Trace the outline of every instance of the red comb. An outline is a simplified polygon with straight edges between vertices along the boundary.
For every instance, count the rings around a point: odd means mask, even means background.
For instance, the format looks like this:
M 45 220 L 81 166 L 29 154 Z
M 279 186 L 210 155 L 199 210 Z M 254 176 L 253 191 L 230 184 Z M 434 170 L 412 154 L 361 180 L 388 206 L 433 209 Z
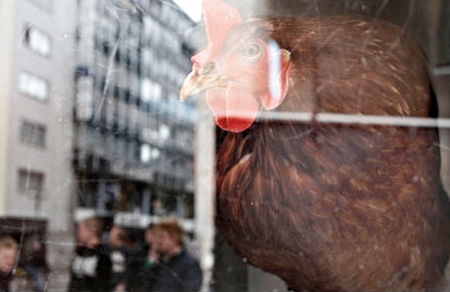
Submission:
M 194 69 L 198 69 L 207 62 L 219 54 L 221 49 L 230 29 L 234 26 L 242 22 L 242 18 L 240 12 L 235 8 L 219 0 L 203 0 L 202 5 L 208 43 L 208 46 L 203 50 L 191 58 Z

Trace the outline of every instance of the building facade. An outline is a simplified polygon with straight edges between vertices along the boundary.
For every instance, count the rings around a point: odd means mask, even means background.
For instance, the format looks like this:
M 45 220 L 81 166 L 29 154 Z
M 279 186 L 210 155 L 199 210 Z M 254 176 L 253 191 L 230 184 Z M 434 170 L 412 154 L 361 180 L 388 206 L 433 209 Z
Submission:
M 18 1 L 0 1 L 0 36 L 2 40 L 0 51 L 1 58 L 0 75 L 0 101 L 0 221 L 1 231 L 11 233 L 23 244 L 31 238 L 46 242 L 47 258 L 50 267 L 63 267 L 68 265 L 60 259 L 62 254 L 66 255 L 71 249 L 67 243 L 73 233 L 71 221 L 73 179 L 71 168 L 73 125 L 71 116 L 74 91 L 73 73 L 74 69 L 74 40 L 75 22 L 74 3 L 66 1 L 22 0 Z
M 76 193 L 77 201 L 76 215 L 95 214 L 122 226 L 133 228 L 144 228 L 147 224 L 165 216 L 177 216 L 188 230 L 193 230 L 194 205 L 193 176 L 193 143 L 195 119 L 195 106 L 191 103 L 180 103 L 178 97 L 179 88 L 190 67 L 189 56 L 191 52 L 183 38 L 186 31 L 194 25 L 190 18 L 175 5 L 166 1 L 100 1 L 78 0 L 77 40 L 76 95 L 74 107 L 75 136 L 74 143 L 74 168 L 78 182 Z

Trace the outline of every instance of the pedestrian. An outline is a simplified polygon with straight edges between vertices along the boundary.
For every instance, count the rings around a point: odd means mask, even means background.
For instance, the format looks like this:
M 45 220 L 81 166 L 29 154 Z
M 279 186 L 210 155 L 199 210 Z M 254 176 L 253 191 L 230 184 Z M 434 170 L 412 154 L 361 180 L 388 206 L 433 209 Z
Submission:
M 138 249 L 134 248 L 130 248 L 128 252 L 127 279 L 127 292 L 138 292 L 151 291 L 151 285 L 154 281 L 152 270 L 147 268 L 146 265 L 150 254 L 156 255 L 155 261 L 158 257 L 159 258 L 156 254 L 154 242 L 156 238 L 155 235 L 154 224 L 149 224 L 145 231 L 144 237 L 145 243 L 142 249 Z
M 183 230 L 177 221 L 173 219 L 169 219 L 161 222 L 154 226 L 155 235 L 154 246 L 156 252 L 156 256 L 151 252 L 149 252 L 146 264 L 146 269 L 150 270 L 153 278 L 153 282 L 151 286 L 153 292 L 197 292 L 200 290 L 202 281 L 202 272 L 198 262 L 188 253 L 184 247 L 183 238 L 184 233 Z
M 46 261 L 45 252 L 45 247 L 37 236 L 31 236 L 27 241 L 25 247 L 25 251 L 24 256 L 25 260 L 24 269 L 30 277 L 32 282 L 33 286 L 35 292 L 44 292 L 45 288 L 45 281 L 46 275 L 48 271 L 48 266 Z
M 151 224 L 147 227 L 147 228 L 145 232 L 145 240 L 146 244 L 145 248 L 146 262 L 147 264 L 154 261 L 158 261 L 160 255 L 157 249 L 158 231 L 157 225 Z
M 112 278 L 111 283 L 114 291 L 121 292 L 126 290 L 126 277 L 125 279 L 127 268 L 127 251 L 126 246 L 128 242 L 128 235 L 125 229 L 118 226 L 113 226 L 110 230 L 108 238 L 109 244 L 109 253 L 112 264 Z
M 68 291 L 71 292 L 111 292 L 112 265 L 107 248 L 101 244 L 101 236 L 103 228 L 101 220 L 95 217 L 91 217 L 84 220 L 78 224 L 77 231 L 77 242 L 76 255 L 71 268 L 71 278 Z
M 12 237 L 8 235 L 1 235 L 0 238 L 0 292 L 9 292 L 9 284 L 12 279 L 12 273 L 15 266 L 18 249 L 18 245 L 16 241 Z

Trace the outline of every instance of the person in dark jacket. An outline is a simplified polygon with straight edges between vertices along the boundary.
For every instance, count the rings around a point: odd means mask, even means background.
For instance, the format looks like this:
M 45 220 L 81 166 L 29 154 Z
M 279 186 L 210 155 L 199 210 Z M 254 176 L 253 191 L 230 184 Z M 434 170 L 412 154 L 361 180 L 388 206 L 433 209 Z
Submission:
M 112 281 L 113 291 L 118 292 L 125 291 L 126 289 L 125 283 L 126 279 L 127 263 L 127 252 L 126 245 L 128 241 L 128 235 L 125 229 L 118 226 L 113 226 L 110 230 L 108 238 L 109 244 L 109 253 L 112 264 Z
M 91 217 L 79 223 L 77 231 L 78 236 L 77 241 L 76 256 L 73 262 L 71 270 L 71 278 L 68 291 L 71 292 L 110 292 L 112 288 L 111 282 L 112 274 L 112 265 L 107 248 L 101 244 L 102 223 L 99 218 Z
M 24 269 L 31 279 L 34 291 L 37 292 L 44 292 L 45 286 L 46 276 L 48 272 L 48 266 L 46 260 L 45 251 L 45 247 L 42 241 L 39 237 L 34 235 L 26 241 L 24 255 L 23 257 L 25 262 L 24 265 Z
M 156 253 L 153 242 L 155 238 L 154 224 L 151 224 L 146 228 L 144 237 L 145 241 L 145 245 L 141 248 L 136 248 L 135 245 L 128 250 L 127 265 L 127 282 L 126 286 L 127 288 L 127 292 L 144 292 L 151 291 L 151 285 L 153 280 L 153 276 L 150 269 L 147 269 L 146 264 L 148 260 L 150 253 L 154 255 L 153 258 L 158 259 L 159 257 Z
M 148 276 L 152 278 L 151 285 L 152 292 L 196 292 L 200 290 L 202 282 L 202 272 L 198 262 L 184 249 L 183 240 L 183 231 L 177 221 L 173 220 L 168 220 L 156 224 L 154 228 L 156 236 L 155 247 L 158 256 L 155 258 L 155 253 L 149 252 L 145 268 L 149 271 Z
M 0 292 L 9 292 L 9 284 L 12 279 L 12 272 L 14 268 L 18 249 L 18 245 L 16 241 L 11 237 L 7 235 L 2 235 L 0 238 Z

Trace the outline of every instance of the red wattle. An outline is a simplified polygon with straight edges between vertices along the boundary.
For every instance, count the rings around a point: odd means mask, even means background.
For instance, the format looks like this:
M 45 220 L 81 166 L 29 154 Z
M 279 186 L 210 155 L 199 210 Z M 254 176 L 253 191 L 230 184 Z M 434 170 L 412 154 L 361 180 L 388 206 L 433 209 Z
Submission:
M 213 113 L 217 125 L 224 130 L 236 133 L 241 132 L 249 128 L 255 120 L 259 109 L 258 103 L 257 102 L 248 89 L 243 86 L 233 85 L 226 89 L 209 89 L 206 93 L 206 100 L 209 107 Z

